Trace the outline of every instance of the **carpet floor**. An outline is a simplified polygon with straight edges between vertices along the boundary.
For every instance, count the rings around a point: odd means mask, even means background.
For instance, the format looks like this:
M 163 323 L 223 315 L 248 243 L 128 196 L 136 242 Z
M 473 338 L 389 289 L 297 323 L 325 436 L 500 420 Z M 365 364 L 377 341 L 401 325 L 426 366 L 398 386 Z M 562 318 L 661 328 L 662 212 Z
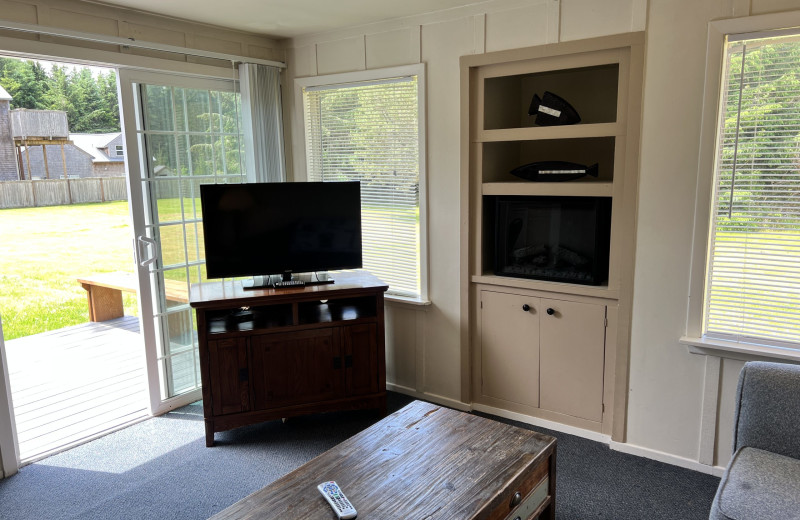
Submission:
M 205 448 L 202 405 L 195 403 L 21 468 L 17 475 L 0 481 L 0 520 L 92 519 L 205 519 L 257 490 L 379 420 L 373 412 L 342 412 L 294 418 L 285 423 L 273 421 L 216 434 L 216 448 Z M 557 436 L 557 519 L 653 520 L 657 519 L 706 520 L 719 478 L 617 452 L 600 443 L 505 420 L 500 420 Z M 404 395 L 389 393 L 389 411 L 395 411 L 412 400 Z

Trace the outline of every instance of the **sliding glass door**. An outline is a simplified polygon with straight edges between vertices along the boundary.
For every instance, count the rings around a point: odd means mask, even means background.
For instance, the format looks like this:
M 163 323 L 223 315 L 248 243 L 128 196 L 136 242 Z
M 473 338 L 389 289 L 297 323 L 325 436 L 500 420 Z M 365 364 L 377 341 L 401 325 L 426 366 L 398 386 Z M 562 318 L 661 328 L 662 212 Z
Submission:
M 199 185 L 210 183 L 238 183 L 244 180 L 239 97 L 231 80 L 211 80 L 132 71 L 120 71 L 119 80 L 127 149 L 131 151 L 129 159 L 129 197 L 133 222 L 140 291 L 140 313 L 146 348 L 152 412 L 157 414 L 199 399 L 201 384 L 194 313 L 188 304 L 189 284 L 205 281 L 202 223 Z

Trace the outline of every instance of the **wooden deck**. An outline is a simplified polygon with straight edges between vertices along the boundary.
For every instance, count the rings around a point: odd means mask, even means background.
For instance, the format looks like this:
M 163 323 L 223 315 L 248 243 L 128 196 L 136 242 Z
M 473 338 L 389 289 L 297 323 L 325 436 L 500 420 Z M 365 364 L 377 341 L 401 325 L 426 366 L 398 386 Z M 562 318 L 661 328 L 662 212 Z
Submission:
M 21 462 L 29 462 L 76 445 L 142 419 L 149 415 L 144 359 L 144 346 L 139 334 L 138 318 L 127 316 L 113 320 L 78 325 L 5 342 L 8 361 L 11 392 L 14 405 Z

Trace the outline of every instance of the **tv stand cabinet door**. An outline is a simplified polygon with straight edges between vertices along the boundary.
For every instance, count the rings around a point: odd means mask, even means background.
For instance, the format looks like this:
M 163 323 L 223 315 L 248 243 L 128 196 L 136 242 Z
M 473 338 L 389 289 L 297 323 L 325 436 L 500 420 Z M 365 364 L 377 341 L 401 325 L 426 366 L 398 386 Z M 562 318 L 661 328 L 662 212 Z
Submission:
M 247 358 L 247 340 L 243 338 L 233 338 L 235 339 L 217 340 L 208 341 L 208 345 L 212 375 L 211 401 L 214 415 L 225 415 L 235 413 L 250 411 L 248 363 Z
M 251 337 L 250 358 L 254 410 L 264 410 L 286 406 L 311 403 L 333 399 L 341 395 L 342 371 L 343 367 L 339 337 L 334 328 L 324 328 L 295 332 L 258 335 Z
M 377 326 L 372 323 L 342 327 L 341 334 L 343 341 L 345 356 L 345 374 L 346 392 L 348 396 L 356 395 L 379 393 L 378 343 L 377 338 Z

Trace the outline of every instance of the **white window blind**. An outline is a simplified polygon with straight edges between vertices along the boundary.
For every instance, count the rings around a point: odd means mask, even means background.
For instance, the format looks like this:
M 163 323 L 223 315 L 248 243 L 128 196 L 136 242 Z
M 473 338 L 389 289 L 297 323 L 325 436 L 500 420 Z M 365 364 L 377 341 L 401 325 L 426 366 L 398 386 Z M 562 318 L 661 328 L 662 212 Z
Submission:
M 800 349 L 800 39 L 795 36 L 751 39 L 730 38 L 727 44 L 721 106 L 722 115 L 719 136 L 708 267 L 704 332 L 707 336 Z
M 388 293 L 413 298 L 421 298 L 420 217 L 420 141 L 418 99 L 418 76 L 316 87 L 307 87 L 303 90 L 308 181 L 336 181 L 357 180 L 361 182 L 363 267 L 390 285 Z

